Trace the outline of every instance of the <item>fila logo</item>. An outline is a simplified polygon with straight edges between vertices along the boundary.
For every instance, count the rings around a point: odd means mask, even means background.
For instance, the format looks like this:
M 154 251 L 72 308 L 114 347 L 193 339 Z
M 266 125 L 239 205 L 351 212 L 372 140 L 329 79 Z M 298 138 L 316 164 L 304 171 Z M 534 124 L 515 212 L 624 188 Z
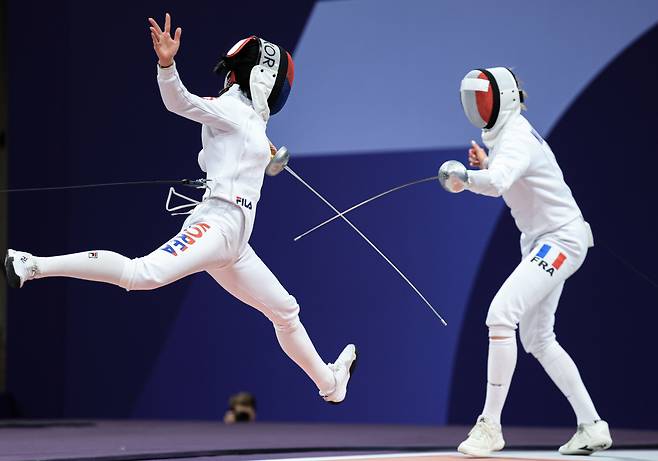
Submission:
M 538 266 L 546 272 L 550 274 L 552 278 L 555 271 L 560 269 L 564 262 L 567 258 L 564 253 L 560 252 L 553 262 L 549 266 L 549 263 L 544 259 L 547 255 L 550 250 L 551 250 L 551 246 L 547 244 L 544 244 L 537 253 L 530 261 L 532 263 L 537 263 Z
M 250 210 L 252 210 L 252 205 L 251 201 L 250 201 L 245 198 L 239 197 L 240 196 L 236 197 L 236 204 L 244 207 Z

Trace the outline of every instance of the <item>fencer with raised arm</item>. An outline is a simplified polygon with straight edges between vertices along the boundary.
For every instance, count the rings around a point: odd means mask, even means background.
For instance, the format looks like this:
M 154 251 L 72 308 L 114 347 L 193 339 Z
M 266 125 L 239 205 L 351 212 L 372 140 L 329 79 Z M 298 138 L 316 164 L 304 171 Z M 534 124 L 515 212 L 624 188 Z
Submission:
M 298 302 L 286 290 L 249 245 L 265 171 L 272 154 L 266 131 L 268 119 L 283 107 L 293 83 L 294 67 L 290 54 L 280 46 L 255 36 L 241 40 L 225 54 L 215 70 L 225 77 L 223 88 L 218 97 L 204 98 L 190 93 L 183 85 L 174 61 L 180 45 L 182 31 L 180 27 L 171 35 L 171 18 L 167 13 L 163 30 L 154 19 L 149 18 L 153 46 L 158 58 L 157 81 L 167 110 L 201 124 L 202 148 L 198 156 L 199 165 L 206 174 L 208 187 L 200 204 L 194 208 L 181 230 L 145 257 L 131 259 L 111 251 L 95 250 L 54 257 L 37 257 L 25 252 L 9 250 L 4 262 L 10 286 L 21 287 L 29 280 L 50 277 L 70 277 L 113 284 L 129 290 L 151 290 L 198 272 L 206 271 L 224 288 L 238 299 L 262 312 L 273 324 L 280 345 L 284 352 L 308 374 L 326 401 L 337 403 L 345 398 L 351 370 L 356 358 L 355 346 L 351 344 L 344 348 L 334 363 L 326 364 L 320 357 L 300 320 Z

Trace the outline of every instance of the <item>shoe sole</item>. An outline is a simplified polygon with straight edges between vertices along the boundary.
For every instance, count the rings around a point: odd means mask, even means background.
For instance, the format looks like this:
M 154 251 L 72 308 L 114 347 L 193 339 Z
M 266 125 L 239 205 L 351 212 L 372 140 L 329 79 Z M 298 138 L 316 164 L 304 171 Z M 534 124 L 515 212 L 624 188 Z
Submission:
M 587 449 L 580 449 L 572 451 L 562 451 L 558 450 L 560 454 L 565 455 L 574 455 L 587 456 L 599 451 L 603 451 L 609 449 L 612 445 L 612 441 L 605 441 L 601 443 L 596 445 L 591 448 L 587 445 Z
M 9 256 L 9 253 L 7 253 L 5 259 L 4 265 L 3 267 L 8 285 L 12 288 L 20 288 L 20 277 L 16 273 L 13 266 L 13 262 L 14 258 Z
M 502 450 L 502 448 L 498 449 L 490 450 L 482 450 L 469 448 L 465 449 L 460 447 L 456 450 L 465 455 L 476 458 L 484 458 L 491 457 L 492 453 Z
M 355 350 L 354 353 L 356 358 L 354 360 L 351 365 L 349 369 L 350 378 L 349 379 L 351 380 L 356 369 L 356 367 L 359 357 L 358 349 L 355 346 Z M 345 401 L 346 397 L 344 399 L 339 402 L 331 402 L 333 401 L 328 402 L 329 404 L 334 405 L 339 405 Z

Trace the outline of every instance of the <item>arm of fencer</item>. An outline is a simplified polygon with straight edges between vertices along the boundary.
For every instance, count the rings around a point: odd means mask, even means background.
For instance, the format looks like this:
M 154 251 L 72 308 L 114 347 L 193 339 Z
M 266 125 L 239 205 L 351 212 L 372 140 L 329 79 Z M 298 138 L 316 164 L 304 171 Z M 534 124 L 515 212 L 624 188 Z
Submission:
M 503 145 L 500 152 L 497 153 L 493 161 L 490 161 L 487 169 L 479 170 L 468 170 L 468 182 L 467 189 L 475 193 L 496 197 L 503 195 L 512 185 L 516 181 L 525 173 L 529 165 L 529 158 L 528 154 L 512 146 L 508 147 Z
M 226 108 L 216 99 L 206 99 L 190 93 L 184 86 L 176 69 L 175 62 L 172 66 L 165 68 L 158 67 L 157 79 L 161 94 L 162 99 L 167 109 L 172 112 L 199 123 L 211 126 L 226 131 L 234 129 L 238 125 L 227 112 Z

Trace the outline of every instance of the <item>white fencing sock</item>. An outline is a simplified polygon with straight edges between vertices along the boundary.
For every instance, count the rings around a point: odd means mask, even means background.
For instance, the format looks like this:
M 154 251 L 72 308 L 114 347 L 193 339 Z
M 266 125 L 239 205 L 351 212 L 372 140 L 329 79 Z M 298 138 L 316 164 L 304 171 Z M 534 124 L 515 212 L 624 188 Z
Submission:
M 313 381 L 324 396 L 334 391 L 336 383 L 333 372 L 329 368 L 323 361 L 317 352 L 312 342 L 299 318 L 295 316 L 295 319 L 284 325 L 275 325 L 276 336 L 282 349 Z
M 35 278 L 58 277 L 69 277 L 86 280 L 104 282 L 116 285 L 121 286 L 121 278 L 126 265 L 131 260 L 117 253 L 100 250 L 102 251 L 93 251 L 50 257 L 35 257 L 38 272 Z
M 576 415 L 578 424 L 591 423 L 601 419 L 596 410 L 589 394 L 583 382 L 576 365 L 568 354 L 557 341 L 555 341 L 538 353 L 534 354 L 549 376 L 569 401 Z
M 500 425 L 502 411 L 509 389 L 516 364 L 517 358 L 517 347 L 515 331 L 510 329 L 502 335 L 499 327 L 495 335 L 490 331 L 487 373 L 487 387 L 485 404 L 482 413 L 482 415 Z M 504 337 L 504 339 L 492 339 L 492 337 Z M 511 337 L 507 336 L 511 333 Z

